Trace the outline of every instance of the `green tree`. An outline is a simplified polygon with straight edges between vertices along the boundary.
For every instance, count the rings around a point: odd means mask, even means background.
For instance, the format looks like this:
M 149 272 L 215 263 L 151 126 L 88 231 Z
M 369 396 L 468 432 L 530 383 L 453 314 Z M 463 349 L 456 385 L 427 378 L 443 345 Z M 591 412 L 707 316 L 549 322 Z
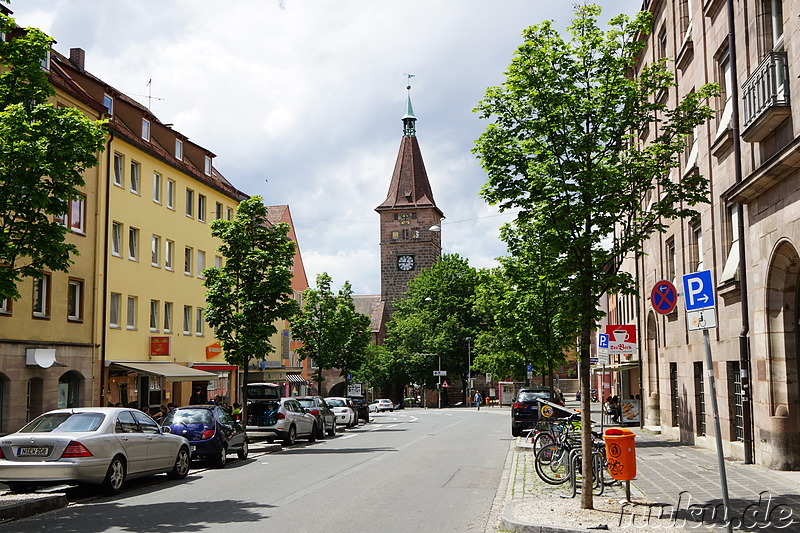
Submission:
M 432 371 L 438 369 L 440 355 L 443 370 L 447 371 L 449 376 L 460 376 L 465 382 L 468 374 L 468 337 L 474 338 L 480 326 L 473 310 L 478 279 L 477 271 L 469 265 L 467 260 L 455 254 L 445 254 L 428 269 L 421 271 L 419 275 L 409 282 L 404 298 L 395 301 L 395 311 L 387 325 L 386 346 L 395 353 L 396 361 L 405 370 L 396 374 L 407 380 L 423 381 L 432 378 Z M 398 389 L 407 382 L 398 381 L 395 385 Z
M 219 251 L 225 259 L 223 267 L 204 269 L 206 293 L 205 317 L 220 342 L 226 361 L 243 368 L 242 403 L 246 410 L 248 373 L 250 362 L 262 358 L 275 351 L 269 339 L 278 332 L 277 321 L 291 319 L 297 312 L 299 306 L 292 296 L 292 261 L 296 248 L 295 243 L 288 238 L 289 225 L 283 223 L 272 225 L 267 221 L 267 211 L 260 196 L 253 196 L 240 203 L 234 220 L 215 220 L 211 226 L 211 234 L 222 241 Z
M 313 358 L 318 369 L 314 379 L 321 384 L 323 369 L 339 369 L 341 374 L 347 380 L 348 375 L 359 368 L 364 360 L 366 349 L 370 342 L 370 317 L 356 312 L 350 283 L 346 281 L 336 295 L 331 288 L 332 278 L 326 273 L 317 275 L 316 288 L 308 288 L 303 294 L 303 306 L 301 312 L 292 321 L 292 334 L 294 339 L 303 343 L 302 347 L 297 351 L 302 359 Z
M 687 137 L 713 113 L 703 102 L 718 91 L 708 85 L 686 95 L 671 109 L 659 95 L 675 84 L 663 61 L 640 68 L 638 76 L 631 76 L 646 41 L 640 37 L 651 30 L 651 14 L 642 12 L 632 19 L 622 15 L 611 20 L 608 31 L 600 30 L 597 20 L 601 10 L 595 4 L 576 7 L 576 15 L 569 28 L 571 40 L 567 43 L 548 21 L 528 29 L 507 72 L 505 84 L 487 90 L 476 111 L 493 121 L 478 140 L 475 150 L 489 178 L 482 191 L 483 198 L 502 209 L 519 208 L 518 220 L 539 235 L 540 242 L 550 250 L 554 261 L 549 270 L 557 285 L 567 281 L 564 308 L 578 318 L 582 390 L 589 390 L 590 336 L 602 314 L 599 305 L 602 294 L 633 291 L 632 277 L 618 268 L 624 257 L 639 252 L 641 244 L 653 232 L 665 229 L 665 220 L 694 215 L 693 206 L 708 199 L 707 180 L 694 172 L 673 180 L 670 171 L 679 167 L 678 155 L 684 151 Z M 583 473 L 590 472 L 590 426 L 583 423 Z M 592 508 L 591 475 L 583 477 L 582 508 Z M 638 138 L 652 129 L 654 140 L 643 147 Z M 589 394 L 582 395 L 584 417 L 590 414 Z
M 67 271 L 78 251 L 75 245 L 65 242 L 67 227 L 56 219 L 68 213 L 70 200 L 78 199 L 80 187 L 84 185 L 83 172 L 97 164 L 97 155 L 104 147 L 103 121 L 92 121 L 75 108 L 53 106 L 48 100 L 54 93 L 41 63 L 46 59 L 52 40 L 38 29 L 28 28 L 20 32 L 12 18 L 0 14 L 0 31 L 11 39 L 0 41 L 0 173 L 0 298 L 20 298 L 17 285 L 24 277 L 36 277 L 42 270 Z

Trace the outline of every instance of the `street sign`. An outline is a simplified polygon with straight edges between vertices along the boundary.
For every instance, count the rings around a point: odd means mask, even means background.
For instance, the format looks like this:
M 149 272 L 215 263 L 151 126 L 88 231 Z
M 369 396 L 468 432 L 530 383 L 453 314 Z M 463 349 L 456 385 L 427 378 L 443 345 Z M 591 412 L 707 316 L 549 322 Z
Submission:
M 532 364 L 528 364 L 527 366 L 526 364 L 526 370 L 527 372 L 531 372 L 533 371 L 533 367 Z
M 590 364 L 598 364 L 599 360 L 599 358 L 597 357 L 590 357 Z
M 445 380 L 442 384 L 441 386 L 445 388 L 448 388 L 449 386 L 448 382 Z
M 709 309 L 703 309 L 691 311 L 687 311 L 686 316 L 688 330 L 699 330 L 716 328 L 717 326 L 716 311 L 714 307 Z
M 608 349 L 610 354 L 625 354 L 630 355 L 638 352 L 636 333 L 636 325 L 607 325 L 605 329 L 605 333 L 608 337 Z
M 714 290 L 710 269 L 689 274 L 683 276 L 684 299 L 686 311 L 692 311 L 698 309 L 705 309 L 715 306 L 715 299 Z
M 609 363 L 609 354 L 607 349 L 599 349 L 598 352 L 597 363 L 600 365 L 608 365 Z
M 610 335 L 605 333 L 599 333 L 598 336 L 598 348 L 601 349 L 608 349 L 609 345 L 609 343 Z
M 433 372 L 433 376 L 445 376 L 447 375 L 447 371 L 435 370 Z
M 677 290 L 671 282 L 666 280 L 662 280 L 655 284 L 651 292 L 651 303 L 655 311 L 660 314 L 668 314 L 673 311 L 677 303 Z

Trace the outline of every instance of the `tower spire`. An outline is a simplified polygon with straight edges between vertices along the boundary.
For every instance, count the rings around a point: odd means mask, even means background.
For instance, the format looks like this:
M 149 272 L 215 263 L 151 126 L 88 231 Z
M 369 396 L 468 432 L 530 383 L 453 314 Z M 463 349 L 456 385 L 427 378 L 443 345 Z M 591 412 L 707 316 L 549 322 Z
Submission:
M 404 126 L 404 136 L 413 137 L 416 135 L 415 126 L 416 118 L 413 111 L 410 95 L 411 85 L 409 80 L 416 75 L 410 74 L 406 74 L 408 82 L 407 89 L 408 92 L 406 109 L 402 119 Z

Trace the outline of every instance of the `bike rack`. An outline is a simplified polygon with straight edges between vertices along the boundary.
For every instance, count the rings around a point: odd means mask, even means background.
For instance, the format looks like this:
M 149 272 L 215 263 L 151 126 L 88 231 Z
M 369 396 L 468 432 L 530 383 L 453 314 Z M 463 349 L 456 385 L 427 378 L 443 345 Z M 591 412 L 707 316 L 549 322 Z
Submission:
M 603 460 L 603 453 L 597 450 L 593 450 L 592 454 L 593 488 L 592 492 L 599 497 L 603 495 L 605 486 Z M 577 479 L 578 465 L 580 465 L 582 458 L 582 451 L 579 449 L 574 449 L 569 452 L 567 468 L 569 473 L 572 493 L 570 498 L 574 498 L 578 492 L 577 483 Z M 599 469 L 594 468 L 596 464 L 602 465 Z M 599 492 L 594 491 L 599 490 Z

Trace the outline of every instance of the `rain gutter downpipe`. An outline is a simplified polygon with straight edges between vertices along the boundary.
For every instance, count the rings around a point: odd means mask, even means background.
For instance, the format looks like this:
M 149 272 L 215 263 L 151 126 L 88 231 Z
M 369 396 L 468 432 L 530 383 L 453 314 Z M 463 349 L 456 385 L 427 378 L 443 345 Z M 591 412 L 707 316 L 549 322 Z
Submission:
M 104 407 L 107 402 L 105 394 L 106 386 L 106 371 L 107 329 L 108 297 L 108 275 L 109 253 L 109 232 L 110 210 L 110 191 L 112 160 L 112 155 L 111 146 L 114 139 L 113 131 L 109 131 L 110 136 L 107 142 L 106 152 L 107 156 L 105 191 L 105 207 L 103 259 L 103 275 L 102 306 L 100 364 L 100 392 L 99 407 Z

